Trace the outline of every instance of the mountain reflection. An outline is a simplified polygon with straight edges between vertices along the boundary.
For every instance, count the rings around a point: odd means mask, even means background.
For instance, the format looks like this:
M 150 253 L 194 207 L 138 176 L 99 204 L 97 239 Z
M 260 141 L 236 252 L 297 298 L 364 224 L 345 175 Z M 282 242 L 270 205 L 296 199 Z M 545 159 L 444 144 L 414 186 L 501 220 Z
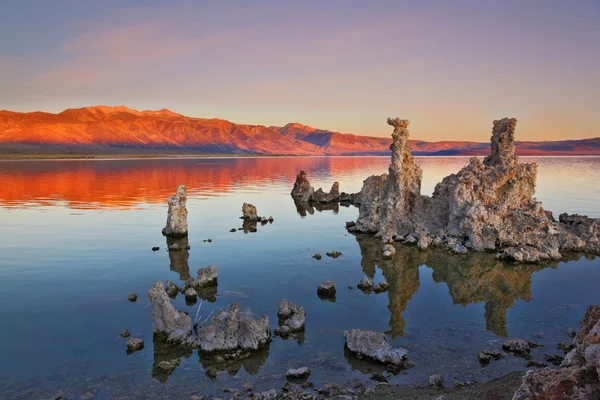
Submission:
M 306 170 L 310 179 L 323 179 L 328 182 L 370 168 L 378 170 L 387 168 L 388 158 L 364 157 L 290 157 L 282 158 L 272 157 L 268 158 L 215 158 L 193 159 L 152 159 L 76 161 L 72 160 L 0 162 L 0 206 L 11 207 L 49 206 L 58 204 L 77 209 L 87 209 L 108 208 L 127 209 L 146 203 L 164 203 L 178 184 L 187 184 L 189 196 L 216 196 L 242 188 L 261 189 L 282 181 L 291 189 L 297 173 L 302 169 Z M 342 190 L 348 190 L 342 183 Z
M 377 266 L 381 269 L 383 275 L 390 285 L 388 293 L 391 316 L 390 323 L 392 337 L 404 336 L 406 323 L 402 315 L 406 309 L 410 300 L 420 288 L 419 267 L 423 265 L 432 269 L 432 277 L 436 283 L 446 283 L 454 304 L 466 305 L 484 302 L 486 329 L 499 336 L 507 337 L 507 310 L 513 307 L 516 300 L 532 301 L 531 285 L 533 273 L 548 267 L 556 267 L 559 263 L 540 265 L 526 265 L 508 264 L 496 259 L 492 253 L 473 253 L 463 256 L 456 256 L 440 249 L 431 249 L 427 251 L 420 251 L 415 247 L 397 246 L 397 255 L 390 259 L 384 259 L 381 255 L 382 242 L 374 236 L 355 234 L 362 256 L 361 266 L 367 276 L 374 277 Z

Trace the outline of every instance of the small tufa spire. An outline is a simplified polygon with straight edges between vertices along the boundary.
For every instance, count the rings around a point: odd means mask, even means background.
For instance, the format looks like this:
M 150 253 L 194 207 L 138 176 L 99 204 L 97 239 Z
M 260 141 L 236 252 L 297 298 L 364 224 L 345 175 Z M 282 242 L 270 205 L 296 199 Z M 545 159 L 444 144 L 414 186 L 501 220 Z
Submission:
M 513 164 L 517 161 L 517 157 L 515 155 L 514 134 L 517 120 L 514 118 L 503 118 L 503 119 L 493 121 L 493 129 L 491 139 L 491 154 L 484 159 L 484 164 L 488 166 L 502 164 Z

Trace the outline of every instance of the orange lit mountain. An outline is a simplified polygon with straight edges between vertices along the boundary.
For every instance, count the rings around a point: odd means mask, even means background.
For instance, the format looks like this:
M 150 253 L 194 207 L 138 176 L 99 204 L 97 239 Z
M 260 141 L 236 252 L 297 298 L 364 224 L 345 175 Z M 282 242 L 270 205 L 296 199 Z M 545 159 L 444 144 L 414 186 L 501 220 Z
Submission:
M 96 106 L 77 109 L 69 109 L 57 114 L 40 112 L 22 113 L 0 110 L 0 152 L 7 153 L 154 153 L 184 154 L 199 153 L 288 155 L 350 155 L 385 154 L 389 152 L 390 138 L 360 136 L 316 129 L 293 122 L 282 127 L 236 124 L 225 120 L 194 118 L 184 116 L 165 109 L 157 111 L 138 111 L 122 106 L 113 107 Z M 541 142 L 517 142 L 518 154 L 600 154 L 600 138 L 569 141 Z M 411 141 L 411 146 L 415 155 L 482 155 L 489 152 L 489 143 L 451 141 L 435 142 Z

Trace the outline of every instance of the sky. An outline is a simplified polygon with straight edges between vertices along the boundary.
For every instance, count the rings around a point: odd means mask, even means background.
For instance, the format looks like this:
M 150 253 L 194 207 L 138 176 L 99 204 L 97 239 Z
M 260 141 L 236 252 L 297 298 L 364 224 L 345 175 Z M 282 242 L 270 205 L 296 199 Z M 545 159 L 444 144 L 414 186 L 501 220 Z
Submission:
M 575 139 L 600 136 L 600 0 L 557 1 L 551 0 L 457 1 L 339 0 L 268 1 L 136 0 L 0 0 L 0 110 L 55 112 L 92 105 L 124 105 L 137 109 L 169 109 L 188 116 L 225 119 L 238 123 L 276 125 L 297 122 L 319 128 L 362 135 L 389 136 L 388 115 L 411 119 L 411 138 L 425 140 L 489 140 L 493 120 L 507 116 L 518 118 L 517 140 Z

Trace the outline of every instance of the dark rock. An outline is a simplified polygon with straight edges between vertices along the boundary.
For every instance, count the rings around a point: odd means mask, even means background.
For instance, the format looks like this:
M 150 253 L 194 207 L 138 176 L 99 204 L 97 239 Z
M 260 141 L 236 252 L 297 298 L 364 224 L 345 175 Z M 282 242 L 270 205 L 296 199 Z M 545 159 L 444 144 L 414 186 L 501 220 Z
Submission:
M 258 221 L 259 217 L 257 213 L 256 207 L 251 204 L 247 203 L 244 202 L 242 208 L 242 219 L 253 221 Z
M 322 257 L 320 253 L 317 253 L 313 255 L 312 258 L 316 259 L 317 260 L 321 260 Z
M 442 376 L 438 375 L 430 375 L 428 379 L 429 387 L 433 389 L 443 389 L 444 387 L 444 380 Z
M 340 257 L 343 254 L 335 249 L 334 251 L 325 253 L 327 256 L 335 259 L 336 258 Z
M 180 288 L 173 282 L 169 280 L 166 281 L 166 286 L 165 290 L 168 296 L 172 298 L 175 298 L 179 292 L 180 290 Z
M 336 284 L 334 281 L 328 280 L 318 285 L 317 290 L 317 294 L 321 296 L 328 297 L 330 297 L 335 296 L 336 292 Z
M 368 292 L 372 291 L 374 287 L 374 283 L 372 279 L 367 277 L 363 277 L 357 286 L 360 290 L 364 292 Z
M 131 302 L 135 302 L 137 299 L 137 294 L 135 293 L 131 293 L 130 295 L 129 293 L 128 300 Z
M 564 358 L 558 355 L 552 355 L 546 354 L 545 356 L 545 360 L 557 366 L 560 366 L 564 359 Z
M 387 281 L 382 281 L 373 287 L 373 291 L 376 293 L 381 293 L 386 291 L 389 289 L 389 285 Z
M 563 350 L 565 354 L 569 352 L 575 348 L 576 346 L 576 344 L 572 342 L 562 342 L 557 345 L 557 347 L 562 350 Z
M 346 224 L 347 229 L 348 228 L 353 227 L 357 224 L 353 221 L 347 221 Z
M 485 351 L 479 353 L 478 356 L 480 363 L 485 364 L 489 363 L 492 360 L 497 360 L 501 358 L 502 358 L 502 354 L 500 352 L 489 350 L 483 350 Z
M 546 364 L 538 361 L 532 360 L 531 360 L 527 362 L 526 367 L 529 368 L 544 368 L 548 365 Z
M 520 339 L 511 339 L 502 344 L 502 349 L 507 352 L 510 352 L 516 355 L 524 357 L 528 356 L 531 348 L 530 343 L 524 340 Z
M 286 372 L 286 378 L 291 379 L 308 379 L 311 373 L 310 369 L 306 367 L 300 367 L 302 368 L 292 369 L 288 369 Z
M 373 374 L 370 379 L 374 381 L 379 382 L 387 383 L 388 381 L 386 377 L 382 374 L 377 372 Z
M 160 250 L 160 247 L 156 246 L 154 247 L 152 247 L 152 251 L 156 251 Z
M 286 299 L 282 299 L 279 304 L 278 311 L 278 315 L 280 327 L 287 326 L 291 333 L 296 332 L 303 331 L 305 327 L 305 318 L 306 314 L 304 308 L 296 305 Z
M 126 343 L 127 349 L 127 353 L 129 354 L 136 351 L 140 350 L 144 348 L 144 342 L 142 339 L 136 338 L 130 338 Z
M 121 337 L 126 338 L 130 336 L 130 333 L 128 329 L 124 329 L 120 334 Z
M 567 332 L 568 336 L 572 338 L 575 338 L 576 334 L 576 332 L 573 328 L 569 328 Z

